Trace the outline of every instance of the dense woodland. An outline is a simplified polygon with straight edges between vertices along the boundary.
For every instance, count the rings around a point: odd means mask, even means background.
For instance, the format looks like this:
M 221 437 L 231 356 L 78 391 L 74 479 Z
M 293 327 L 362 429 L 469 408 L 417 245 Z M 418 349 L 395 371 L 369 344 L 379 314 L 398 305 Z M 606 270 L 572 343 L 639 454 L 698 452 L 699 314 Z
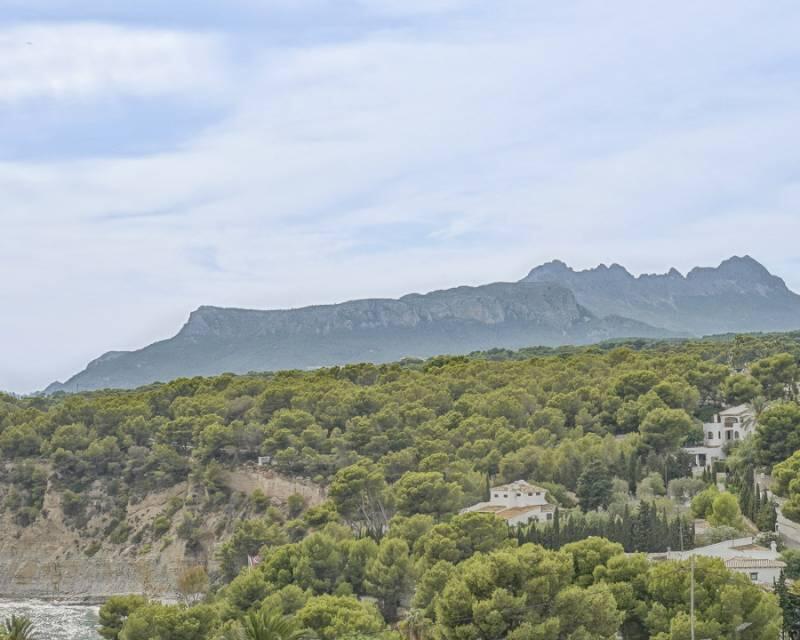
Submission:
M 767 532 L 774 526 L 774 504 L 749 487 L 755 470 L 774 470 L 778 493 L 789 499 L 783 513 L 800 519 L 800 413 L 797 398 L 800 333 L 687 341 L 631 341 L 591 347 L 492 352 L 376 366 L 367 364 L 317 370 L 185 379 L 135 390 L 24 398 L 0 395 L 1 509 L 21 527 L 49 516 L 42 508 L 46 488 L 58 493 L 65 520 L 87 539 L 87 555 L 102 545 L 169 545 L 177 536 L 189 547 L 204 547 L 206 513 L 236 513 L 235 526 L 212 533 L 224 538 L 211 562 L 200 563 L 180 577 L 183 606 L 165 606 L 137 596 L 112 599 L 102 610 L 105 638 L 183 640 L 256 637 L 257 628 L 311 629 L 319 638 L 404 636 L 453 640 L 611 638 L 621 629 L 625 638 L 688 639 L 688 565 L 674 562 L 649 563 L 642 553 L 694 545 L 693 515 L 712 524 L 704 542 L 755 526 Z M 733 638 L 736 625 L 751 622 L 743 638 L 776 639 L 782 618 L 777 600 L 714 560 L 697 561 L 697 638 Z M 681 446 L 702 441 L 701 423 L 725 405 L 751 403 L 758 414 L 757 435 L 731 450 L 727 470 L 732 493 L 717 491 L 711 475 L 693 479 Z M 513 529 L 491 516 L 457 512 L 485 498 L 491 484 L 519 479 L 543 485 L 559 508 L 553 525 Z M 222 480 L 225 469 L 251 461 L 267 455 L 274 470 L 326 486 L 329 500 L 309 509 L 298 496 L 276 507 L 264 494 L 233 495 Z M 125 520 L 126 506 L 181 481 L 192 487 L 186 499 L 174 501 L 155 521 L 140 529 Z M 257 568 L 247 568 L 247 557 L 261 554 Z M 794 597 L 787 587 L 780 602 Z

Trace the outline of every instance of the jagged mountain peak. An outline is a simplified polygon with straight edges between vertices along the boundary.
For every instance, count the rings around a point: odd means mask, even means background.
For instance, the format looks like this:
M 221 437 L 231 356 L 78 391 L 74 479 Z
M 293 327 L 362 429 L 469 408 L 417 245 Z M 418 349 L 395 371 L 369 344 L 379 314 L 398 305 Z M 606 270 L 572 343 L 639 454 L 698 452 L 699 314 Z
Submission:
M 600 263 L 596 267 L 580 270 L 576 270 L 561 260 L 555 259 L 533 268 L 522 281 L 546 281 L 550 278 L 555 278 L 567 276 L 587 277 L 604 276 L 621 276 L 626 279 L 645 280 L 651 280 L 655 278 L 665 278 L 685 280 L 710 275 L 720 275 L 729 278 L 733 277 L 750 281 L 755 280 L 771 280 L 784 282 L 779 278 L 771 274 L 761 263 L 748 255 L 731 257 L 722 261 L 717 267 L 696 267 L 689 271 L 685 276 L 673 266 L 665 273 L 646 273 L 634 276 L 623 266 L 615 262 L 608 266 L 604 263 Z
M 800 297 L 788 290 L 782 279 L 773 275 L 760 263 L 749 255 L 728 258 L 715 267 L 696 267 L 683 276 L 674 266 L 665 274 L 642 274 L 635 277 L 618 264 L 608 268 L 602 264 L 592 269 L 577 271 L 560 262 L 555 269 L 551 262 L 533 269 L 522 282 L 550 282 L 562 284 L 572 290 L 580 304 L 603 316 L 618 314 L 646 323 L 675 330 L 688 330 L 698 335 L 735 331 L 782 330 L 800 327 Z
M 743 256 L 733 256 L 721 262 L 718 267 L 714 268 L 706 267 L 696 267 L 687 274 L 688 279 L 711 275 L 722 276 L 726 278 L 735 279 L 748 282 L 758 281 L 767 282 L 778 282 L 783 283 L 783 280 L 772 274 L 759 262 L 750 256 L 747 255 Z

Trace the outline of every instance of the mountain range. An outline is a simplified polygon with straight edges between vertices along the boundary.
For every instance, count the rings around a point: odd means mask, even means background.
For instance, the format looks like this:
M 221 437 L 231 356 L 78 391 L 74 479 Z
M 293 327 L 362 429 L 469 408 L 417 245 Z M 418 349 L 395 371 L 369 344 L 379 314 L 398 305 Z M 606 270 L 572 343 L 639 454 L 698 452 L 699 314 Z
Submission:
M 112 351 L 101 356 L 67 381 L 50 384 L 45 393 L 112 388 L 129 388 L 185 376 L 316 367 L 357 362 L 387 362 L 409 357 L 467 353 L 496 347 L 515 348 L 538 345 L 586 344 L 614 338 L 670 338 L 733 332 L 779 331 L 800 329 L 800 297 L 752 257 L 728 258 L 715 268 L 694 268 L 685 276 L 673 268 L 666 274 L 634 276 L 617 263 L 577 272 L 558 260 L 536 267 L 519 282 L 455 288 L 422 294 L 410 294 L 397 299 L 368 299 L 288 310 L 253 310 L 203 306 L 191 313 L 187 322 L 175 336 L 135 351 Z

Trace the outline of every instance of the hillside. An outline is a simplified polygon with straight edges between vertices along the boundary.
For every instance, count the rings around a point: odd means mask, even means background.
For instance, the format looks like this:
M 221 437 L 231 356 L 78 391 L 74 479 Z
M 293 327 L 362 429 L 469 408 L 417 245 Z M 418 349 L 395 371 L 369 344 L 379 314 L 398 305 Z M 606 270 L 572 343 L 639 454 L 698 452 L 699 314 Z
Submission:
M 685 277 L 673 269 L 668 274 L 633 276 L 619 265 L 576 272 L 557 260 L 534 269 L 521 282 L 457 288 L 390 299 L 371 299 L 297 309 L 264 311 L 203 306 L 194 311 L 176 336 L 133 352 L 109 352 L 90 363 L 86 369 L 63 383 L 52 383 L 47 392 L 133 387 L 187 376 L 313 368 L 359 362 L 385 363 L 408 357 L 426 358 L 440 353 L 461 354 L 493 348 L 516 349 L 527 346 L 578 345 L 625 337 L 658 338 L 738 332 L 779 331 L 800 328 L 800 298 L 755 260 L 747 257 L 729 259 L 716 268 L 695 268 Z
M 695 546 L 694 518 L 707 517 L 711 526 L 702 536 L 738 534 L 756 511 L 751 494 L 754 455 L 763 468 L 781 468 L 787 506 L 800 505 L 797 480 L 800 463 L 791 453 L 800 435 L 800 408 L 797 404 L 800 333 L 693 340 L 642 341 L 516 353 L 501 352 L 266 374 L 183 379 L 138 389 L 20 398 L 0 394 L 0 594 L 13 597 L 95 598 L 124 593 L 180 598 L 193 606 L 168 606 L 136 596 L 116 598 L 104 607 L 106 627 L 125 627 L 124 640 L 178 637 L 177 629 L 193 628 L 189 640 L 222 640 L 251 610 L 275 610 L 327 640 L 361 634 L 395 640 L 394 625 L 419 623 L 443 638 L 468 625 L 470 637 L 479 637 L 484 611 L 499 611 L 506 637 L 520 637 L 529 628 L 560 629 L 552 638 L 669 638 L 671 620 L 687 615 L 685 579 L 665 587 L 665 579 L 689 570 L 687 562 L 649 562 L 645 554 Z M 723 407 L 740 402 L 763 408 L 753 446 L 730 450 L 728 483 L 738 494 L 720 493 L 712 475 L 694 478 L 682 446 L 703 440 L 702 422 Z M 775 639 L 778 602 L 745 575 L 730 574 L 720 560 L 701 558 L 696 565 L 698 588 L 716 595 L 733 589 L 759 640 Z M 485 501 L 491 490 L 519 479 L 542 488 L 554 520 L 511 527 L 493 512 L 459 512 Z M 697 604 L 698 624 L 730 637 L 740 620 L 722 612 L 718 595 Z M 775 531 L 770 512 L 754 520 L 761 531 Z M 627 601 L 616 597 L 629 582 L 639 586 Z M 534 589 L 542 609 L 524 603 Z M 475 575 L 482 576 L 480 591 L 471 590 Z M 511 598 L 521 607 L 502 606 Z M 602 623 L 603 633 L 588 633 Z

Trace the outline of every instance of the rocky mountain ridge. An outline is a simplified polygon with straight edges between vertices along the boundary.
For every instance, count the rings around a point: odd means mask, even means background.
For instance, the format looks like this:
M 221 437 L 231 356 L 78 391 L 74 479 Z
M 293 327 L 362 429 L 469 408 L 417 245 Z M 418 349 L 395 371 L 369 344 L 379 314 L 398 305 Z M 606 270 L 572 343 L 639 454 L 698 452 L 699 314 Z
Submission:
M 444 353 L 457 354 L 496 347 L 515 348 L 538 345 L 586 344 L 614 338 L 635 337 L 660 338 L 730 332 L 773 331 L 800 328 L 800 297 L 750 256 L 727 259 L 717 268 L 695 268 L 685 276 L 674 269 L 664 274 L 634 276 L 618 264 L 577 272 L 558 260 L 536 267 L 519 282 L 447 289 L 423 294 L 410 294 L 397 299 L 369 299 L 283 310 L 252 310 L 203 306 L 194 311 L 176 336 L 133 352 L 108 352 L 65 383 L 53 383 L 46 392 L 86 390 L 113 387 L 128 388 L 184 376 L 317 367 L 364 361 L 387 362 L 409 357 L 426 357 Z
M 699 267 L 693 269 L 684 276 L 674 268 L 664 274 L 646 274 L 634 276 L 618 264 L 576 272 L 560 261 L 554 261 L 533 269 L 521 282 L 548 282 L 561 284 L 573 292 L 577 301 L 599 315 L 614 313 L 642 322 L 653 324 L 674 331 L 685 331 L 697 336 L 718 333 L 792 330 L 800 327 L 800 296 L 790 291 L 782 279 L 773 275 L 762 265 L 750 256 L 739 257 L 733 256 L 715 268 Z

